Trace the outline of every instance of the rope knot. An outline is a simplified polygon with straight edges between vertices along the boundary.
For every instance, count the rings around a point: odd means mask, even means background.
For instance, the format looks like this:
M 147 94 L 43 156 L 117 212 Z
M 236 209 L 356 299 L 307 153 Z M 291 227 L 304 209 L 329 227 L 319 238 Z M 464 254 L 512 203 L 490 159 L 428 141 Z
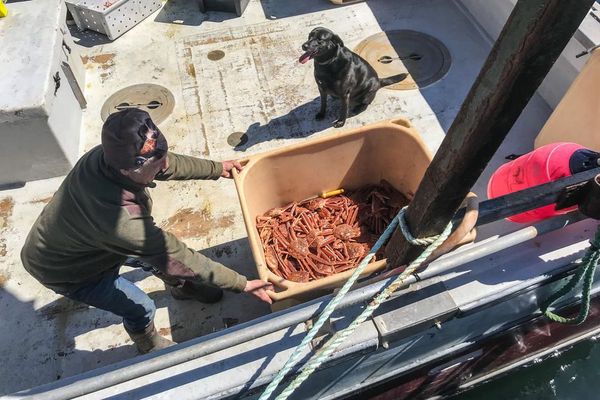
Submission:
M 431 244 L 441 236 L 437 235 L 424 238 L 414 238 L 411 233 L 407 223 L 405 214 L 408 206 L 404 206 L 397 215 L 397 219 L 402 233 L 407 241 L 412 244 L 418 246 L 426 246 Z

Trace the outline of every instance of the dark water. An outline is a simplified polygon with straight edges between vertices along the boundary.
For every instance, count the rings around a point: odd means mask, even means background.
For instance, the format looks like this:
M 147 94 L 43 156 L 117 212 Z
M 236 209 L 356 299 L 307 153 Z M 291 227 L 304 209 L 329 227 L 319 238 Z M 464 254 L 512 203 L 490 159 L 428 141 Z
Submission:
M 600 337 L 576 345 L 570 349 L 554 355 L 542 361 L 520 369 L 496 380 L 480 386 L 465 393 L 453 397 L 452 400 L 529 400 L 548 399 L 571 400 L 593 400 L 600 399 Z

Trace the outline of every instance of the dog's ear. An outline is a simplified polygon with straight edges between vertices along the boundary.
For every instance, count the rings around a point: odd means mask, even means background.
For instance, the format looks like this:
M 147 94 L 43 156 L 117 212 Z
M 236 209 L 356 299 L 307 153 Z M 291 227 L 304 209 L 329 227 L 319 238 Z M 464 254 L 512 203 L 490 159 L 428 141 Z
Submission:
M 333 43 L 334 43 L 341 47 L 344 47 L 344 44 L 342 40 L 338 35 L 334 34 L 333 33 L 332 39 L 331 39 Z

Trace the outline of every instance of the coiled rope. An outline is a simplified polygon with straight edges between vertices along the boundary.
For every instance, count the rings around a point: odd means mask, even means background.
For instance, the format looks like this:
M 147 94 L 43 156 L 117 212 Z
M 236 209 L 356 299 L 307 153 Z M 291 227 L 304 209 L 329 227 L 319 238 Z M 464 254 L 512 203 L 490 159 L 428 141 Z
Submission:
M 425 240 L 429 245 L 418 258 L 411 263 L 396 279 L 373 299 L 365 310 L 353 321 L 349 327 L 338 333 L 328 342 L 324 346 L 318 354 L 313 357 L 305 367 L 300 375 L 278 396 L 277 400 L 287 399 L 293 392 L 351 333 L 378 308 L 380 304 L 402 285 L 404 279 L 418 268 L 437 247 L 443 243 L 450 234 L 453 226 L 450 222 L 441 234 L 429 238 L 415 239 L 410 233 L 406 223 L 405 215 L 407 207 L 404 207 L 387 227 L 368 254 L 360 263 L 352 275 L 346 282 L 337 294 L 327 305 L 317 321 L 294 351 L 284 366 L 258 399 L 261 400 L 268 400 L 279 384 L 296 362 L 304 349 L 317 333 L 323 324 L 332 313 L 382 245 L 386 242 L 398 225 L 409 242 L 415 245 L 423 245 Z
M 540 306 L 540 310 L 551 320 L 560 323 L 578 325 L 582 323 L 586 320 L 589 311 L 591 296 L 591 292 L 595 270 L 600 259 L 600 225 L 599 225 L 594 238 L 591 243 L 576 272 L 566 284 L 562 288 L 552 295 L 547 298 Z M 577 317 L 569 318 L 561 316 L 549 310 L 548 309 L 553 303 L 573 289 L 583 278 L 582 296 L 580 309 Z

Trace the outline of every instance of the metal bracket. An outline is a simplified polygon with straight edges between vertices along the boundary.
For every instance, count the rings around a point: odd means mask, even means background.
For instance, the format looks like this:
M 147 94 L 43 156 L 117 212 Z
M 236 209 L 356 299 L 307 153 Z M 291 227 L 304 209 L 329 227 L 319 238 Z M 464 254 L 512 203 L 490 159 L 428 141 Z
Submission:
M 585 186 L 582 190 L 583 193 L 581 201 L 579 203 L 579 210 L 585 215 L 591 218 L 596 219 L 600 219 L 600 175 L 597 175 L 595 178 L 587 182 Z
M 63 38 L 62 46 L 67 53 L 70 54 L 71 54 L 72 50 L 70 46 L 66 43 L 64 39 Z
M 559 194 L 556 205 L 557 210 L 569 207 L 575 205 L 579 205 L 579 210 L 585 215 L 594 219 L 600 219 L 600 175 L 597 175 L 596 177 L 587 181 L 568 186 Z
M 381 305 L 374 313 L 373 320 L 380 336 L 382 346 L 387 349 L 391 343 L 433 327 L 443 330 L 442 323 L 450 319 L 458 312 L 458 308 L 440 278 L 432 278 L 425 281 L 415 283 L 408 288 L 401 291 Z
M 79 85 L 79 83 L 69 63 L 63 61 L 61 66 L 64 74 L 68 81 L 79 104 L 81 109 L 85 109 L 87 106 L 87 102 L 84 94 L 82 89 Z
M 586 193 L 589 189 L 588 185 L 590 181 L 586 181 L 567 186 L 558 195 L 555 209 L 558 210 L 570 207 L 575 205 L 580 204 Z
M 57 92 L 60 87 L 61 83 L 61 79 L 58 70 L 53 77 L 53 79 L 55 84 L 54 95 L 55 97 L 57 94 Z

